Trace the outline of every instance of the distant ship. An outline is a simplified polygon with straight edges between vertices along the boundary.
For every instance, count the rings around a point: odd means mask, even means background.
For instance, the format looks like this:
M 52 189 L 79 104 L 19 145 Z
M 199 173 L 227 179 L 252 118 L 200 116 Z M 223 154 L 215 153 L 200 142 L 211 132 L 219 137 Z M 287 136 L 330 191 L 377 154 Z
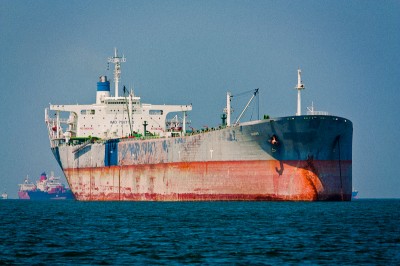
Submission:
M 40 177 L 40 179 L 36 181 L 36 184 L 30 181 L 28 177 L 26 177 L 24 183 L 19 185 L 19 189 L 18 193 L 19 199 L 44 200 L 53 200 L 74 199 L 73 195 L 70 189 L 60 182 L 60 177 L 55 177 L 53 173 L 50 175 L 49 179 L 44 171 Z
M 353 199 L 357 199 L 358 191 L 359 190 L 353 190 L 352 193 L 352 197 Z
M 114 64 L 114 79 L 115 95 L 111 96 L 110 83 L 105 76 L 101 76 L 97 85 L 96 100 L 94 104 L 78 105 L 51 104 L 44 112 L 52 152 L 63 171 L 77 200 L 90 201 L 195 201 L 230 200 L 350 201 L 352 194 L 352 149 L 353 123 L 348 119 L 312 110 L 306 115 L 302 115 L 300 91 L 306 88 L 301 79 L 301 70 L 297 69 L 297 114 L 292 116 L 272 117 L 244 122 L 240 120 L 250 103 L 258 94 L 257 88 L 245 108 L 237 119 L 231 121 L 232 110 L 230 101 L 236 96 L 227 91 L 225 108 L 220 125 L 200 130 L 187 130 L 188 124 L 187 113 L 192 110 L 192 104 L 174 105 L 156 105 L 141 102 L 141 98 L 123 87 L 123 96 L 118 96 L 121 67 L 126 58 L 119 56 L 116 49 L 114 56 L 109 58 L 108 62 Z M 209 95 L 208 101 L 214 101 L 216 95 Z M 172 119 L 166 118 L 169 113 L 176 116 Z
M 0 199 L 8 199 L 8 195 L 5 191 L 4 194 L 3 192 Z

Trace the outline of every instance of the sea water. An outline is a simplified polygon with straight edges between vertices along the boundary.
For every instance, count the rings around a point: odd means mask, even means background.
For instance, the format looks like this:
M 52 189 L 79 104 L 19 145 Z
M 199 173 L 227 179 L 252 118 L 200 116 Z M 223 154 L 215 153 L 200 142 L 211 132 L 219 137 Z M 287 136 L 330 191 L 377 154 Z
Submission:
M 300 264 L 357 265 L 400 265 L 400 200 L 385 200 L 357 200 L 350 202 L 99 202 L 6 200 L 0 201 L 0 264 L 49 265 L 79 264 L 126 265 L 185 265 L 189 264 L 210 265 L 296 265 Z

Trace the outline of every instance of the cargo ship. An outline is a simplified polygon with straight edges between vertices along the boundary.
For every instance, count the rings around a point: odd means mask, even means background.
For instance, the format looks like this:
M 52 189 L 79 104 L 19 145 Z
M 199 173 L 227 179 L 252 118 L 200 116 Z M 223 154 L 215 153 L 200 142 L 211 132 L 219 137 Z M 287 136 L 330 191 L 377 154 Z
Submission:
M 44 171 L 40 177 L 40 179 L 36 181 L 36 184 L 30 181 L 28 177 L 25 178 L 24 183 L 19 184 L 19 189 L 18 193 L 19 199 L 34 200 L 57 200 L 74 199 L 73 195 L 70 189 L 65 186 L 65 185 L 60 182 L 60 177 L 55 177 L 53 172 L 49 178 Z
M 174 105 L 157 105 L 145 103 L 134 92 L 123 87 L 123 94 L 119 97 L 119 86 L 122 63 L 126 62 L 125 56 L 119 56 L 116 48 L 114 54 L 107 62 L 114 64 L 114 95 L 111 95 L 110 82 L 106 76 L 101 76 L 97 82 L 96 103 L 86 105 L 69 105 L 51 104 L 44 112 L 52 152 L 63 171 L 76 199 L 84 201 L 218 201 L 222 200 L 265 201 L 350 201 L 352 196 L 352 144 L 353 126 L 351 120 L 310 109 L 306 116 L 301 114 L 301 92 L 305 87 L 301 79 L 301 70 L 297 69 L 297 112 L 294 116 L 274 117 L 265 116 L 255 121 L 241 121 L 247 107 L 258 94 L 258 88 L 254 91 L 247 105 L 236 119 L 231 119 L 232 113 L 231 101 L 236 96 L 227 91 L 221 125 L 200 130 L 189 129 L 188 112 L 192 110 L 192 104 Z

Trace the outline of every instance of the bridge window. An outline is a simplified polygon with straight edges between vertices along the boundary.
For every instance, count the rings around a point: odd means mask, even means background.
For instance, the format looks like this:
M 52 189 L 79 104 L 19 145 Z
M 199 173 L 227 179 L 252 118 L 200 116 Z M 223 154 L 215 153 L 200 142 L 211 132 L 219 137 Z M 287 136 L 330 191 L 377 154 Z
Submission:
M 88 114 L 91 115 L 95 115 L 95 110 L 81 110 L 81 114 L 84 115 Z
M 149 110 L 149 115 L 163 115 L 163 110 Z

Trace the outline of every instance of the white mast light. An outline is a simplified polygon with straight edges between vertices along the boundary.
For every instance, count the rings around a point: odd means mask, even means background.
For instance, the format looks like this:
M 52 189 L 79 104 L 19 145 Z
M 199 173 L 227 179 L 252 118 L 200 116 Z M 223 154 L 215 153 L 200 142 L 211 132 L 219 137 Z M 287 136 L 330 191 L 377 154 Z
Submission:
M 115 92 L 115 98 L 119 97 L 118 96 L 118 86 L 120 78 L 121 72 L 121 63 L 126 62 L 126 58 L 124 56 L 120 57 L 117 55 L 117 48 L 115 48 L 115 53 L 113 57 L 109 57 L 108 60 L 109 63 L 111 63 L 115 64 L 114 69 L 114 74 Z

